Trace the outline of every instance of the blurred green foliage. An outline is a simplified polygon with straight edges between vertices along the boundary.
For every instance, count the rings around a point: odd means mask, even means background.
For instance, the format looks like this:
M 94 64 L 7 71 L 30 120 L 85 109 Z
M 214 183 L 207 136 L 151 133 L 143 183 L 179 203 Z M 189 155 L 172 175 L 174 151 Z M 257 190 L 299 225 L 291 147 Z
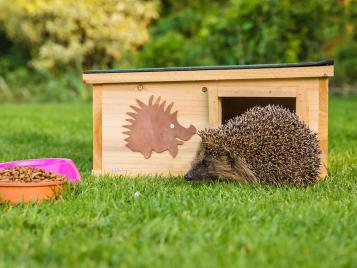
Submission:
M 33 0 L 29 1 L 17 0 L 0 0 L 0 19 L 1 27 L 8 39 L 31 55 L 31 63 L 35 68 L 49 70 L 66 65 L 75 65 L 77 62 L 86 67 L 94 65 L 105 67 L 109 66 L 115 61 L 120 59 L 123 52 L 137 47 L 143 44 L 149 37 L 147 28 L 151 21 L 157 17 L 156 1 L 126 0 L 79 0 L 75 1 L 69 0 Z
M 7 13 L 2 11 L 0 29 L 0 100 L 32 100 L 36 101 L 55 100 L 85 100 L 91 98 L 81 80 L 82 68 L 88 69 L 99 68 L 154 67 L 272 63 L 296 62 L 331 58 L 335 59 L 335 79 L 332 84 L 341 87 L 353 87 L 357 82 L 357 35 L 356 31 L 357 1 L 315 0 L 194 0 L 161 0 L 159 6 L 155 0 L 147 1 L 141 0 L 109 1 L 95 0 L 78 2 L 51 0 L 39 0 L 27 2 L 44 4 L 39 10 L 28 8 L 25 1 L 16 0 L 11 3 L 6 0 L 0 0 L 0 4 Z M 155 18 L 158 12 L 159 17 L 147 32 L 150 21 Z M 116 22 L 121 16 L 127 23 Z M 120 9 L 116 8 L 119 3 L 123 4 Z M 76 22 L 71 24 L 67 20 Z
M 151 39 L 143 48 L 135 54 L 131 53 L 119 66 L 142 67 L 151 67 L 197 65 L 251 64 L 268 63 L 281 63 L 317 60 L 327 58 L 335 58 L 336 79 L 332 82 L 336 86 L 357 83 L 357 59 L 356 55 L 357 37 L 356 29 L 357 17 L 357 1 L 315 0 L 303 0 L 299 1 L 287 0 L 226 0 L 209 0 L 189 1 L 163 0 L 160 18 L 155 25 L 151 27 Z
M 68 65 L 65 70 L 48 70 L 44 69 L 40 70 L 33 68 L 30 64 L 31 58 L 28 53 L 15 45 L 9 43 L 6 47 L 4 41 L 1 48 L 2 54 L 0 52 L 0 101 L 22 102 L 25 101 L 39 102 L 48 101 L 55 101 L 59 102 L 66 101 L 76 101 L 80 100 L 85 101 L 90 99 L 89 91 L 83 84 L 81 80 L 81 70 L 80 66 L 76 66 Z M 1 32 L 0 35 L 1 40 Z
M 51 71 L 46 69 L 40 70 L 33 68 L 29 63 L 31 59 L 25 50 L 18 49 L 15 45 L 4 51 L 3 55 L 0 54 L 0 101 L 21 102 L 38 102 L 53 101 L 57 102 L 70 101 L 86 101 L 90 99 L 90 92 L 86 86 L 81 82 L 81 67 L 69 65 L 64 69 L 60 69 Z
M 313 1 L 309 0 L 295 1 L 286 0 L 282 1 L 274 0 L 269 1 L 251 0 L 229 0 L 223 4 L 218 1 L 208 1 L 202 5 L 208 8 L 196 9 L 188 4 L 177 9 L 173 4 L 166 17 L 161 18 L 152 29 L 152 39 L 144 48 L 138 56 L 138 63 L 144 66 L 163 66 L 164 60 L 168 59 L 168 65 L 174 65 L 231 64 L 243 64 L 285 62 L 293 62 L 301 60 L 321 58 L 319 57 L 331 54 L 324 46 L 327 41 L 339 35 L 343 27 L 343 5 L 336 5 L 336 1 Z
M 48 100 L 58 101 L 76 99 L 89 99 L 81 80 L 81 73 L 82 67 L 89 68 L 93 66 L 104 68 L 109 67 L 121 58 L 123 52 L 136 49 L 142 45 L 149 37 L 148 27 L 151 21 L 157 17 L 157 0 L 108 0 L 33 0 L 29 1 L 17 0 L 0 0 L 0 40 L 2 44 L 0 54 L 0 100 L 31 100 L 35 101 Z

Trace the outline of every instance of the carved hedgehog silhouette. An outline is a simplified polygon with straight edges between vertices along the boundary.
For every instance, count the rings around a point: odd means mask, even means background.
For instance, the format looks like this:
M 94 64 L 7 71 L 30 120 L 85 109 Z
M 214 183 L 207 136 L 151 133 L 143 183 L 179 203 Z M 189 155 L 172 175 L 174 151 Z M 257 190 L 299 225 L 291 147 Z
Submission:
M 141 152 L 146 159 L 150 157 L 153 150 L 154 152 L 160 153 L 168 150 L 172 157 L 176 157 L 178 150 L 178 145 L 182 145 L 184 141 L 188 141 L 196 132 L 196 128 L 192 125 L 186 128 L 179 124 L 177 120 L 177 115 L 178 111 L 171 113 L 171 110 L 174 104 L 173 102 L 165 108 L 166 100 L 160 103 L 161 97 L 159 97 L 154 101 L 154 96 L 150 96 L 148 105 L 137 99 L 136 100 L 138 106 L 129 106 L 136 112 L 128 112 L 127 114 L 133 118 L 130 118 L 125 120 L 132 124 L 122 126 L 130 130 L 122 133 L 129 135 L 130 136 L 124 140 L 127 141 L 126 146 L 134 152 Z

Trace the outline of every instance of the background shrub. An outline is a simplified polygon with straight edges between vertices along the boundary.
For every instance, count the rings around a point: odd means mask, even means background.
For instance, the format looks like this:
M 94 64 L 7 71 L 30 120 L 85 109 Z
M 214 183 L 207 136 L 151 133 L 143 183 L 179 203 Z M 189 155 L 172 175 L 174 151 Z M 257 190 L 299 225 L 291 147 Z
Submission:
M 263 1 L 257 0 L 202 1 L 192 3 L 188 1 L 178 2 L 174 0 L 165 0 L 161 9 L 161 16 L 157 23 L 151 27 L 151 38 L 135 56 L 131 55 L 130 60 L 121 62 L 125 67 L 128 62 L 134 67 L 152 67 L 194 65 L 246 64 L 269 63 L 280 63 L 315 60 L 326 58 L 336 58 L 336 79 L 332 81 L 333 85 L 342 86 L 346 84 L 353 85 L 357 80 L 355 49 L 357 45 L 356 30 L 356 1 L 314 0 L 306 0 L 298 1 L 286 0 L 282 1 L 276 0 Z
M 16 0 L 11 1 L 5 0 L 0 0 L 0 22 L 9 40 L 30 54 L 33 65 L 40 69 L 51 69 L 58 66 L 78 63 L 85 67 L 96 65 L 102 67 L 110 66 L 114 61 L 119 60 L 124 51 L 136 48 L 144 43 L 149 37 L 147 28 L 152 19 L 157 17 L 155 2 L 151 1 L 129 0 L 80 0 L 76 1 L 66 0 L 34 0 L 30 1 Z
M 49 101 L 89 100 L 90 95 L 81 81 L 82 68 L 109 68 L 122 57 L 123 52 L 138 49 L 149 37 L 148 27 L 151 21 L 157 17 L 157 3 L 153 1 L 129 0 L 81 0 L 77 1 L 63 0 L 34 0 L 30 1 L 14 0 L 0 0 L 0 100 L 17 101 Z
M 151 32 L 152 38 L 139 53 L 138 63 L 144 66 L 162 66 L 165 59 L 154 55 L 162 54 L 167 57 L 170 65 L 182 65 L 188 62 L 195 66 L 207 63 L 218 64 L 246 64 L 280 62 L 293 62 L 301 60 L 313 60 L 333 55 L 334 46 L 328 44 L 337 41 L 344 29 L 344 5 L 333 0 L 320 1 L 313 0 L 291 1 L 229 0 L 224 4 L 220 1 L 211 1 L 207 8 L 195 9 L 193 5 L 176 6 L 174 0 L 172 4 L 166 4 L 165 12 L 157 24 L 153 26 Z M 178 40 L 182 45 L 177 46 L 177 50 L 172 51 L 174 46 L 169 44 L 172 37 L 176 37 L 172 41 Z M 166 56 L 165 48 L 172 53 Z M 178 53 L 181 57 L 176 57 Z
M 357 59 L 356 55 L 357 37 L 356 31 L 357 1 L 313 0 L 294 1 L 290 0 L 179 0 L 89 0 L 85 1 L 55 0 L 12 1 L 0 0 L 0 73 L 0 101 L 49 101 L 88 100 L 90 96 L 89 91 L 81 81 L 82 69 L 106 68 L 149 67 L 272 63 L 280 63 L 315 60 L 326 58 L 335 58 L 335 78 L 331 85 L 338 86 L 340 91 L 344 88 L 354 89 L 357 82 Z

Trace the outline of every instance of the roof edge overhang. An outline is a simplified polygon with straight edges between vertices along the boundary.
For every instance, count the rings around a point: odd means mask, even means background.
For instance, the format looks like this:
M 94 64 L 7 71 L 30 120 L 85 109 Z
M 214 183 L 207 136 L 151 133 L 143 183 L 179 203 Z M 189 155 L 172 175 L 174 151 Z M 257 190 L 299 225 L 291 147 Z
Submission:
M 180 67 L 158 68 L 131 69 L 109 70 L 99 70 L 85 71 L 83 74 L 83 79 L 85 83 L 90 84 L 132 83 L 155 82 L 169 82 L 192 81 L 236 80 L 251 79 L 307 78 L 318 77 L 330 77 L 334 75 L 333 60 L 322 60 L 324 61 L 280 64 L 241 65 L 212 66 L 194 67 Z

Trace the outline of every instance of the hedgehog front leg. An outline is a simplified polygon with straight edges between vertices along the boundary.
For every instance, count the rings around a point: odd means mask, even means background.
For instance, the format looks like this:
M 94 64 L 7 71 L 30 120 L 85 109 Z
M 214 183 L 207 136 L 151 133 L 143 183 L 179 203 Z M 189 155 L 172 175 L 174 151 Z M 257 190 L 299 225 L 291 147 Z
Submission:
M 143 151 L 142 152 L 142 153 L 145 159 L 146 159 L 150 158 L 152 151 L 151 149 Z

